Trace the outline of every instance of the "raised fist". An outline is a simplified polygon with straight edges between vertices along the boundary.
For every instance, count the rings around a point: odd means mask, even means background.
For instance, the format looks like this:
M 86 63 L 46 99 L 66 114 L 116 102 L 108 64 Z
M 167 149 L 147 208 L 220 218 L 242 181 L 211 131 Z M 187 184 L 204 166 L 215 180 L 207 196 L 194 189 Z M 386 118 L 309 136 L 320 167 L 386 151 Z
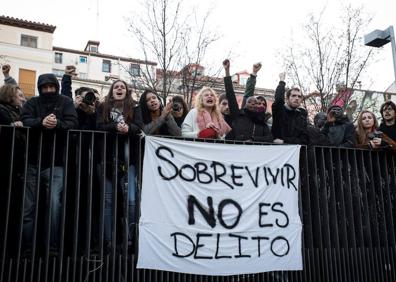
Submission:
M 4 64 L 2 67 L 2 71 L 4 76 L 7 76 L 9 73 L 11 68 L 9 64 Z
M 229 59 L 225 59 L 223 62 L 223 66 L 225 69 L 229 69 L 230 67 L 230 63 Z
M 72 65 L 67 65 L 69 66 L 66 66 L 65 70 L 65 74 L 72 76 L 76 76 L 77 75 L 76 72 L 76 67 Z
M 260 69 L 261 69 L 262 65 L 260 62 L 258 63 L 257 63 L 253 65 L 253 74 L 257 74 Z
M 283 72 L 279 74 L 279 80 L 281 81 L 285 81 L 286 74 L 287 73 Z

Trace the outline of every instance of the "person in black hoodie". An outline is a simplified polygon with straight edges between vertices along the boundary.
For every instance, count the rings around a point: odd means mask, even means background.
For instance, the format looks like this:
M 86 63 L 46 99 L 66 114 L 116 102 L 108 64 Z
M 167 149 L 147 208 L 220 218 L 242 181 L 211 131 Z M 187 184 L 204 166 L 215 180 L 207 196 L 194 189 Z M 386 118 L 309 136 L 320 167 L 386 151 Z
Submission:
M 272 106 L 272 116 L 273 120 L 272 127 L 272 133 L 275 139 L 273 143 L 281 144 L 285 143 L 290 144 L 309 144 L 309 136 L 307 130 L 307 111 L 301 108 L 300 108 L 302 101 L 302 95 L 300 89 L 296 88 L 289 89 L 286 94 L 286 103 L 285 100 L 285 73 L 281 73 L 279 85 L 277 87 L 275 93 L 275 100 Z
M 23 235 L 25 244 L 29 247 L 31 243 L 36 205 L 37 189 L 37 175 L 39 172 L 41 177 L 40 186 L 41 191 L 46 191 L 50 188 L 50 208 L 50 248 L 57 248 L 61 206 L 61 197 L 64 185 L 63 183 L 64 173 L 64 153 L 66 134 L 66 130 L 76 128 L 78 125 L 77 115 L 72 100 L 59 94 L 59 83 L 54 74 L 43 74 L 39 76 L 37 84 L 39 96 L 33 97 L 26 102 L 22 110 L 21 118 L 24 125 L 32 128 L 30 137 L 29 148 L 29 154 L 26 184 L 26 193 L 24 209 Z M 50 183 L 50 178 L 52 172 L 52 183 Z M 54 155 L 51 150 L 55 150 Z
M 230 62 L 228 59 L 222 62 L 226 75 L 224 79 L 226 94 L 230 110 L 230 114 L 232 121 L 232 130 L 226 137 L 226 139 L 245 141 L 273 142 L 273 138 L 270 130 L 265 121 L 265 116 L 261 113 L 257 111 L 257 99 L 253 96 L 248 98 L 243 109 L 239 109 L 234 91 L 230 74 Z
M 355 147 L 356 142 L 354 125 L 351 123 L 341 107 L 337 105 L 333 105 L 328 108 L 327 113 L 327 120 L 321 130 L 322 133 L 326 135 L 329 142 L 331 146 L 343 147 L 347 147 L 351 148 Z

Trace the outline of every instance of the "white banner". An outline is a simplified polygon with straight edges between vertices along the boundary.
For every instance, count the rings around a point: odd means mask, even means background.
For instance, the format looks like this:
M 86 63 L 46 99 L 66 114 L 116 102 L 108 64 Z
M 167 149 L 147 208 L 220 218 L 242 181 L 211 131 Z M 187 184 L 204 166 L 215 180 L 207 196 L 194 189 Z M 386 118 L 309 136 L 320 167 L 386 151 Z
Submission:
M 206 143 L 174 140 L 148 136 L 145 143 L 141 207 L 141 215 L 139 225 L 139 252 L 137 268 L 143 268 L 206 275 L 228 275 L 283 270 L 302 270 L 301 235 L 302 227 L 298 207 L 299 171 L 299 145 L 282 146 L 236 145 Z

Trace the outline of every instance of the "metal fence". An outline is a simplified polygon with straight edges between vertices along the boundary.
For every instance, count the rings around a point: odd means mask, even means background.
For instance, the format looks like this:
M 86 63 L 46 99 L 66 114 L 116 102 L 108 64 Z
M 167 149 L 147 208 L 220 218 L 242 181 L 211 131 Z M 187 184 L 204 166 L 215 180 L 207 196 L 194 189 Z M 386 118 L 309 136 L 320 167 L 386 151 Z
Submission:
M 128 189 L 124 188 L 132 176 L 124 167 L 133 161 L 132 156 L 140 158 L 136 163 L 139 195 L 143 143 L 138 140 L 126 140 L 121 136 L 95 131 L 71 131 L 55 134 L 48 132 L 36 132 L 28 128 L 5 127 L 0 128 L 0 281 L 9 281 L 368 281 L 396 281 L 395 205 L 396 187 L 395 155 L 385 152 L 376 152 L 354 149 L 344 149 L 324 147 L 302 147 L 300 155 L 300 211 L 303 224 L 303 256 L 304 270 L 291 272 L 273 272 L 222 277 L 193 275 L 149 270 L 136 270 L 137 231 L 129 222 Z M 63 188 L 60 195 L 59 229 L 52 228 L 54 209 L 50 208 L 57 174 L 56 168 L 61 160 L 63 171 Z M 113 187 L 111 213 L 111 241 L 106 243 L 105 228 L 106 182 Z M 33 179 L 37 188 L 33 203 L 29 203 L 32 167 L 42 171 L 48 168 L 48 175 L 35 173 Z M 33 206 L 32 231 L 25 239 L 26 211 L 28 205 Z M 128 144 L 133 155 L 120 154 Z M 55 232 L 57 236 L 56 247 L 52 244 Z M 238 142 L 242 147 L 249 145 Z

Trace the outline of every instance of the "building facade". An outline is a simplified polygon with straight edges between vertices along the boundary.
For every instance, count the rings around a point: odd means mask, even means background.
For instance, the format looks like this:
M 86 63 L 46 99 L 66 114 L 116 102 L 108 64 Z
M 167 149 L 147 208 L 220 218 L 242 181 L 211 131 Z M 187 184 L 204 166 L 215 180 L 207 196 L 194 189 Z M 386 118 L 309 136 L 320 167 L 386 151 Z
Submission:
M 7 17 L 0 16 L 0 64 L 10 64 L 11 68 L 10 75 L 17 81 L 27 97 L 34 96 L 37 92 L 36 87 L 37 77 L 43 73 L 48 73 L 52 71 L 53 53 L 53 33 L 56 27 L 49 25 Z
M 55 26 L 8 17 L 4 16 L 0 16 L 0 64 L 11 64 L 11 69 L 10 74 L 18 83 L 27 97 L 38 95 L 36 84 L 39 75 L 45 73 L 54 73 L 60 80 L 64 73 L 66 66 L 71 65 L 76 67 L 77 76 L 73 78 L 73 90 L 83 86 L 94 88 L 99 91 L 102 95 L 106 95 L 111 84 L 115 79 L 120 79 L 124 80 L 130 84 L 132 89 L 143 89 L 145 86 L 143 77 L 149 75 L 155 78 L 156 63 L 132 58 L 105 54 L 99 52 L 99 48 L 100 42 L 89 40 L 83 50 L 78 50 L 61 47 L 53 46 L 53 34 L 56 28 Z

